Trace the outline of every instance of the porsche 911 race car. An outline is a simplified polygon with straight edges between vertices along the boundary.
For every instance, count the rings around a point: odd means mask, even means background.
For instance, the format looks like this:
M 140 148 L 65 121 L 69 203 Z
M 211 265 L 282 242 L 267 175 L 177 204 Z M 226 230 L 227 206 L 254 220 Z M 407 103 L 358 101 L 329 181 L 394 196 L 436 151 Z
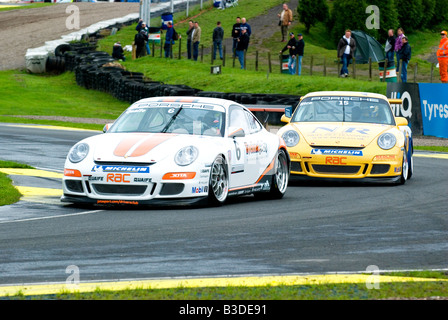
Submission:
M 303 96 L 294 113 L 287 109 L 281 120 L 287 124 L 278 131 L 278 135 L 282 137 L 286 143 L 291 160 L 291 179 L 298 178 L 313 178 L 365 180 L 403 184 L 413 175 L 413 152 L 412 133 L 406 118 L 394 117 L 390 103 L 400 103 L 400 101 L 389 100 L 383 95 L 369 93 L 351 92 L 315 92 Z
M 113 124 L 105 126 L 104 133 L 84 139 L 72 147 L 68 154 L 64 169 L 62 202 L 75 203 L 114 204 L 138 205 L 143 204 L 186 204 L 206 199 L 210 204 L 219 205 L 224 203 L 228 196 L 263 193 L 268 197 L 281 198 L 286 191 L 289 177 L 290 161 L 286 147 L 281 137 L 267 131 L 247 108 L 231 101 L 221 99 L 194 97 L 159 97 L 140 100 L 131 105 Z

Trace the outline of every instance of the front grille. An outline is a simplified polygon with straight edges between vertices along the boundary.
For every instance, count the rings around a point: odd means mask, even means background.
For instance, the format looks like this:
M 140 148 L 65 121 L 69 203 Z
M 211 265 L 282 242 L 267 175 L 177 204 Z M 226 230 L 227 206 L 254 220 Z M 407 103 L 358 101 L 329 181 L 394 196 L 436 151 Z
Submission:
M 65 183 L 66 187 L 69 191 L 74 192 L 80 193 L 84 192 L 82 184 L 82 181 L 78 180 L 66 180 Z
M 95 184 L 91 184 L 92 188 L 94 189 L 96 193 L 105 195 L 109 194 L 109 195 L 113 194 L 114 195 L 118 194 L 122 195 L 131 196 L 136 196 L 144 194 L 148 186 L 144 185 L 123 185 Z
M 164 183 L 161 190 L 159 194 L 164 196 L 171 195 L 176 195 L 181 193 L 184 189 L 184 184 L 182 183 Z
M 312 165 L 313 169 L 318 173 L 339 174 L 354 174 L 358 173 L 361 167 L 362 166 L 353 166 L 333 165 Z
M 291 171 L 298 172 L 302 172 L 301 162 L 293 162 L 295 161 L 291 162 Z
M 384 174 L 388 172 L 390 168 L 390 165 L 388 164 L 374 164 L 370 173 L 373 174 Z

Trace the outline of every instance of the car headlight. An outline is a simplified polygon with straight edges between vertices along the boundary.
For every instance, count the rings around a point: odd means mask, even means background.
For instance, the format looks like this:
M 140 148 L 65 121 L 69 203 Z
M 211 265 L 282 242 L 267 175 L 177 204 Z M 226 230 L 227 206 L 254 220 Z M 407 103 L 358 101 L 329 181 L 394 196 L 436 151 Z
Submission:
M 88 155 L 89 151 L 89 145 L 85 143 L 80 143 L 78 144 L 77 144 L 73 147 L 72 148 L 69 153 L 68 158 L 72 163 L 77 163 L 81 161 Z
M 394 135 L 390 133 L 383 133 L 378 139 L 378 145 L 381 149 L 388 150 L 394 147 L 396 143 L 397 139 L 396 139 L 395 135 Z
M 197 148 L 193 146 L 188 146 L 179 150 L 175 156 L 175 162 L 180 166 L 186 166 L 194 162 L 198 156 L 199 152 Z
M 300 141 L 300 137 L 298 133 L 297 132 L 293 130 L 290 130 L 283 133 L 282 137 L 288 147 L 292 147 L 296 146 L 299 142 Z

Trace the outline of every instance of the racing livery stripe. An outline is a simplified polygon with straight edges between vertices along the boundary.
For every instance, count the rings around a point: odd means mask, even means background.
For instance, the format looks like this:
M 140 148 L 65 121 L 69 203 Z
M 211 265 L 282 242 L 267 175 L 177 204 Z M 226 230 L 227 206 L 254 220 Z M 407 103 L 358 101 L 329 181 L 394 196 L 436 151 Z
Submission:
M 199 102 L 199 99 L 195 98 L 166 98 L 164 99 L 160 99 L 159 102 L 175 102 L 190 103 L 194 103 Z
M 127 156 L 134 157 L 138 157 L 143 155 L 147 153 L 155 147 L 176 135 L 163 133 L 158 133 L 149 136 L 145 135 L 144 137 L 136 135 L 126 138 L 120 142 L 114 151 L 115 156 L 123 157 Z
M 229 192 L 240 190 L 257 186 L 257 185 L 262 179 L 264 177 L 274 168 L 275 161 L 275 157 L 270 164 L 267 167 L 254 184 L 240 187 L 233 188 L 229 189 Z
M 124 157 L 127 153 L 136 143 L 142 139 L 142 137 L 140 136 L 132 136 L 124 139 L 120 142 L 114 151 L 114 154 L 115 156 Z
M 138 157 L 144 155 L 154 148 L 155 147 L 176 135 L 170 134 L 163 133 L 159 134 L 155 134 L 144 141 L 132 152 L 130 156 L 133 157 Z

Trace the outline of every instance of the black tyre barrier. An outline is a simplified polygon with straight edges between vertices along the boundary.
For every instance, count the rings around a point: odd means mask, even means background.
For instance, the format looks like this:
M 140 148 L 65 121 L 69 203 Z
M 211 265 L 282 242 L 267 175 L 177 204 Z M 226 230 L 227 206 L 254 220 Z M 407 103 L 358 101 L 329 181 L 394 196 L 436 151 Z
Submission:
M 65 59 L 62 57 L 53 56 L 49 56 L 46 61 L 46 71 L 48 72 L 52 72 L 61 73 L 65 71 Z
M 115 61 L 107 52 L 95 51 L 97 42 L 86 42 L 70 44 L 70 48 L 61 46 L 60 51 L 62 55 L 46 61 L 50 68 L 57 70 L 65 70 L 74 72 L 76 83 L 80 86 L 93 90 L 105 92 L 110 94 L 119 100 L 131 103 L 147 97 L 166 96 L 194 96 L 220 98 L 231 100 L 244 105 L 280 105 L 296 107 L 300 99 L 300 95 L 272 94 L 228 93 L 219 92 L 203 91 L 184 85 L 171 85 L 149 79 L 145 77 L 143 73 L 128 71 L 118 66 L 110 65 Z M 254 112 L 257 117 L 262 121 L 268 120 L 268 124 L 277 125 L 281 124 L 280 118 L 283 112 L 270 113 L 268 118 L 265 112 Z
M 64 53 L 72 50 L 72 48 L 70 44 L 61 44 L 55 48 L 55 53 L 54 51 L 55 56 L 61 57 L 64 56 Z

